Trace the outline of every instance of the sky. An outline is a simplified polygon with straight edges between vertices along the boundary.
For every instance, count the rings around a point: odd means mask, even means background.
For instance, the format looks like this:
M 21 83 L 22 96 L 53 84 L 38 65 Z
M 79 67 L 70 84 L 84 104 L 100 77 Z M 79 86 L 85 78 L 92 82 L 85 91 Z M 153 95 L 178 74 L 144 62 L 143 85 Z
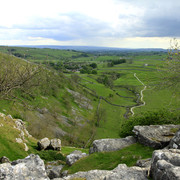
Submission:
M 58 45 L 97 46 L 111 47 L 128 48 L 169 48 L 171 39 L 175 38 L 180 39 L 180 0 L 1 0 L 0 4 L 1 8 L 0 13 L 0 45 Z

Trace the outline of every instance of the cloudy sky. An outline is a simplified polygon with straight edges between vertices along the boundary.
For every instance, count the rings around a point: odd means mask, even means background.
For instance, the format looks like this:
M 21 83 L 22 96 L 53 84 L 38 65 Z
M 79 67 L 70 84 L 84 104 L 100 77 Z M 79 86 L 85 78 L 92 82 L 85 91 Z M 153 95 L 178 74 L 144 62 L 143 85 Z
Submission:
M 128 48 L 168 48 L 170 43 L 170 39 L 180 37 L 180 0 L 1 0 L 0 21 L 0 45 L 69 45 L 102 46 Z

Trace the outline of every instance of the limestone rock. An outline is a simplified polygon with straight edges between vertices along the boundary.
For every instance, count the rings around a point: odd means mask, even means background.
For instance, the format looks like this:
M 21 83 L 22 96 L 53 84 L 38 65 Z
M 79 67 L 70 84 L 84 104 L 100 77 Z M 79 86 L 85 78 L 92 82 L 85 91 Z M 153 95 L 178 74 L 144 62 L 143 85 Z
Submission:
M 4 156 L 0 158 L 0 164 L 5 163 L 10 163 L 10 160 L 5 156 Z
M 18 180 L 25 180 L 23 179 L 32 180 L 49 180 L 46 173 L 44 163 L 40 158 L 38 155 L 30 154 L 32 155 L 30 155 L 24 159 L 20 159 L 12 162 L 11 164 L 9 163 L 0 164 L 0 179 L 13 180 L 11 179 Z
M 23 143 L 23 140 L 20 138 L 16 138 L 16 142 L 19 143 Z
M 50 142 L 51 141 L 47 138 L 42 138 L 44 139 L 39 140 L 37 144 L 38 145 L 38 149 L 43 150 L 45 150 L 48 146 L 49 148 Z
M 85 109 L 89 109 L 92 110 L 93 108 L 93 106 L 91 104 L 91 100 L 79 93 L 74 91 L 67 88 L 66 88 L 69 93 L 72 94 L 73 98 L 74 96 L 74 101 L 81 107 Z
M 92 147 L 89 152 L 90 154 L 96 152 L 101 152 L 116 151 L 128 146 L 132 144 L 136 143 L 136 139 L 132 136 L 129 136 L 125 138 L 113 139 L 105 139 L 95 140 L 92 145 Z
M 22 143 L 24 144 L 24 150 L 26 151 L 30 150 L 29 149 L 26 143 Z
M 119 180 L 117 179 L 122 180 L 148 180 L 147 177 L 146 172 L 147 174 L 146 169 L 145 169 L 138 167 L 128 167 L 124 164 L 119 164 L 117 168 L 115 168 L 112 172 L 114 173 L 105 176 L 104 180 Z
M 86 157 L 88 155 L 86 153 L 82 153 L 81 151 L 76 150 L 74 151 L 66 157 L 66 163 L 70 166 L 75 163 L 75 162 L 83 157 Z
M 154 180 L 180 180 L 180 150 L 176 149 L 165 149 L 161 150 L 157 150 L 153 152 L 152 160 L 151 165 L 151 174 Z
M 76 179 L 80 178 L 88 180 L 104 180 L 105 176 L 108 175 L 112 174 L 112 172 L 107 170 L 92 170 L 85 172 L 81 172 L 81 171 L 76 173 L 63 178 L 65 180 L 69 180 Z
M 46 168 L 46 172 L 48 176 L 50 179 L 59 178 L 61 175 L 60 171 L 62 170 L 63 166 L 64 165 L 54 166 L 48 165 Z
M 50 142 L 49 148 L 50 148 L 54 150 L 60 151 L 61 149 L 61 140 L 59 139 L 54 138 L 56 139 L 51 139 Z
M 172 138 L 168 147 L 171 148 L 176 149 L 180 149 L 180 130 L 178 130 L 173 138 Z
M 146 168 L 150 168 L 151 164 L 151 158 L 146 159 L 139 160 L 136 162 L 136 166 Z
M 139 143 L 144 144 L 144 145 L 152 147 L 157 149 L 165 147 L 168 145 L 171 139 L 174 135 L 174 129 L 179 129 L 180 127 L 180 125 L 152 125 L 148 126 L 134 126 L 133 132 L 135 133 L 138 139 Z
M 68 180 L 78 178 L 83 178 L 87 180 L 147 180 L 146 173 L 143 168 L 137 167 L 128 167 L 124 164 L 119 164 L 118 167 L 111 171 L 105 170 L 93 170 L 85 172 L 78 172 L 76 173 L 63 178 L 64 180 Z

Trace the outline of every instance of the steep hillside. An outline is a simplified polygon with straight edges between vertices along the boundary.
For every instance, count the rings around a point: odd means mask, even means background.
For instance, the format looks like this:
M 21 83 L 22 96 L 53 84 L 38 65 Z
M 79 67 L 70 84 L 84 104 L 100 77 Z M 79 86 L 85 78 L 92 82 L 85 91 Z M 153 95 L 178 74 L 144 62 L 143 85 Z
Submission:
M 28 130 L 35 138 L 41 138 L 46 136 L 51 138 L 54 137 L 58 137 L 64 139 L 64 144 L 74 144 L 83 145 L 87 141 L 91 134 L 90 130 L 91 122 L 91 117 L 93 116 L 94 108 L 94 103 L 92 97 L 87 94 L 82 88 L 77 86 L 71 79 L 64 76 L 64 75 L 53 70 L 49 70 L 45 67 L 32 64 L 20 59 L 4 54 L 0 54 L 1 73 L 0 90 L 0 111 L 6 114 L 10 114 L 15 118 L 23 119 L 28 125 Z

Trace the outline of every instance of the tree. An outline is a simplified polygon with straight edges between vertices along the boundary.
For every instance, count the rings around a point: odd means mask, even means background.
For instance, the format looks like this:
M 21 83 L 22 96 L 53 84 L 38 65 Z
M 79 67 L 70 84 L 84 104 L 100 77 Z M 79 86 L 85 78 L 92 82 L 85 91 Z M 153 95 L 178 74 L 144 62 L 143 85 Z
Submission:
M 170 47 L 168 51 L 168 56 L 165 61 L 162 73 L 163 81 L 163 86 L 165 86 L 173 88 L 178 88 L 180 84 L 180 47 L 177 40 L 175 39 L 174 38 L 171 42 Z
M 94 69 L 97 68 L 97 64 L 95 63 L 93 63 L 88 66 L 90 66 Z
M 39 86 L 41 81 L 42 81 L 41 76 L 39 75 L 42 71 L 41 67 L 40 66 L 28 63 L 29 62 L 21 61 L 21 62 L 15 59 L 8 59 L 8 56 L 2 55 L 0 58 L 1 67 L 0 70 L 0 98 L 2 99 L 13 100 L 17 99 L 20 100 L 19 94 L 26 96 L 28 95 L 29 97 L 33 98 L 34 96 L 32 88 Z

